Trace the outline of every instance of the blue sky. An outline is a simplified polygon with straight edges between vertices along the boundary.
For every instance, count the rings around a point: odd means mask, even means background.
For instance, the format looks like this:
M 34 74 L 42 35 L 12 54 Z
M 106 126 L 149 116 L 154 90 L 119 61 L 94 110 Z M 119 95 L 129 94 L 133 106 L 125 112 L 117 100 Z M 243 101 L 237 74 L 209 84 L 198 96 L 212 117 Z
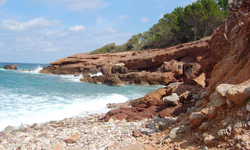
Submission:
M 78 53 L 89 52 L 106 44 L 114 42 L 118 45 L 124 43 L 133 35 L 147 30 L 155 24 L 163 14 L 172 12 L 178 5 L 183 7 L 195 1 L 196 0 L 180 0 L 176 1 L 172 0 L 0 0 L 0 62 L 46 63 Z

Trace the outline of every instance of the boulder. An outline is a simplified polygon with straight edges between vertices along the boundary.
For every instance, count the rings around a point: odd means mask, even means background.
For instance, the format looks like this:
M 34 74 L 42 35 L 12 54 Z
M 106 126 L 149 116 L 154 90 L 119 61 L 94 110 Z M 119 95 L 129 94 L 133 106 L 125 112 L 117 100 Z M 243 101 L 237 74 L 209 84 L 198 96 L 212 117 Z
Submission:
M 174 106 L 178 105 L 179 100 L 179 96 L 175 93 L 172 93 L 172 95 L 164 97 L 163 99 L 163 103 L 166 104 L 173 105 Z
M 88 74 L 84 74 L 83 76 L 84 77 L 79 80 L 83 82 L 94 83 L 94 81 L 92 77 Z
M 161 88 L 160 89 L 156 89 L 158 90 L 152 92 L 145 95 L 144 97 L 133 100 L 129 102 L 129 105 L 135 107 L 139 106 L 140 104 L 144 104 L 148 102 L 148 101 L 152 101 L 152 102 L 156 100 L 160 100 L 165 96 L 171 94 L 171 89 Z M 163 103 L 159 104 L 160 105 Z
M 216 91 L 218 92 L 220 96 L 216 96 L 223 104 L 222 99 L 221 97 L 225 97 L 229 99 L 231 101 L 235 103 L 235 104 L 242 105 L 244 104 L 244 100 L 250 98 L 250 80 L 248 80 L 244 82 L 243 83 L 234 85 L 230 84 L 221 84 L 216 87 Z M 210 98 L 211 100 L 211 97 Z
M 11 70 L 17 70 L 17 66 L 19 65 L 13 64 L 11 65 L 7 65 L 3 66 L 4 69 Z
M 113 74 L 118 73 L 127 73 L 128 71 L 128 69 L 126 68 L 124 63 L 117 63 L 119 64 L 114 64 L 112 68 L 112 72 Z
M 177 62 L 176 60 L 172 60 L 168 62 L 165 61 L 162 66 L 158 69 L 158 71 L 165 72 L 170 72 L 174 73 L 174 76 L 177 77 L 183 74 L 183 63 L 181 62 Z

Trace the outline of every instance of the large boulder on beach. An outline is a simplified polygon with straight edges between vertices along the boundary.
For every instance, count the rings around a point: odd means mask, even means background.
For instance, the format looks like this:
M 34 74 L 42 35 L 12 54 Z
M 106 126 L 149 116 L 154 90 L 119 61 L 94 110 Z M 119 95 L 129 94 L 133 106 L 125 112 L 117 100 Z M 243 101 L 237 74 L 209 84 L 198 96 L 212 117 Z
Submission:
M 4 69 L 11 70 L 17 70 L 17 66 L 19 65 L 13 64 L 11 65 L 7 65 L 3 66 Z

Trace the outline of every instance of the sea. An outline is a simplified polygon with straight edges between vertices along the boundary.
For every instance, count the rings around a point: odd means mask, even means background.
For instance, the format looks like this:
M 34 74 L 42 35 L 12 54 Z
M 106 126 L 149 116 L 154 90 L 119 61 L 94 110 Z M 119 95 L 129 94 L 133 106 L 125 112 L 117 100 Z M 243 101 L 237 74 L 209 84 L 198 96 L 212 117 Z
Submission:
M 100 113 L 105 113 L 111 110 L 106 107 L 106 104 L 123 102 L 144 96 L 144 95 L 161 87 L 162 86 L 148 86 L 126 85 L 123 87 L 116 87 L 97 84 L 83 83 L 78 80 L 83 76 L 63 75 L 39 74 L 39 71 L 44 67 L 48 66 L 48 64 L 11 63 L 0 62 L 0 131 L 4 130 L 6 126 L 13 126 L 17 128 L 20 127 L 30 125 L 34 123 L 41 124 L 49 121 L 60 120 L 71 117 L 81 116 L 83 117 L 91 114 Z M 3 65 L 9 65 L 12 64 L 18 64 L 18 70 L 7 70 L 3 69 Z M 35 69 L 33 70 L 27 71 L 30 69 Z M 100 75 L 101 73 L 96 74 Z

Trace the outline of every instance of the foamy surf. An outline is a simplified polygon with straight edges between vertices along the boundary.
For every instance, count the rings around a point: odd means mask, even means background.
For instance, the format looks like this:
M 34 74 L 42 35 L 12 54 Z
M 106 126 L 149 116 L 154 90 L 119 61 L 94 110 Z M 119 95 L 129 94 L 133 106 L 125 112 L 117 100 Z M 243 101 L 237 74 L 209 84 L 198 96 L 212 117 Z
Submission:
M 105 106 L 109 103 L 120 102 L 124 102 L 129 100 L 125 96 L 117 94 L 102 94 L 98 96 L 93 96 L 87 97 L 83 95 L 79 96 L 72 95 L 72 99 L 70 100 L 66 98 L 58 96 L 52 96 L 54 97 L 46 96 L 36 97 L 28 95 L 11 94 L 7 96 L 1 96 L 1 99 L 5 99 L 5 102 L 11 99 L 15 101 L 15 104 L 11 105 L 11 104 L 5 106 L 5 110 L 9 112 L 6 114 L 1 111 L 0 116 L 0 130 L 3 130 L 6 126 L 10 125 L 15 127 L 19 127 L 23 124 L 29 124 L 36 123 L 41 124 L 53 120 L 61 120 L 65 118 L 73 117 L 78 116 L 87 116 L 88 114 L 101 113 L 105 113 L 110 110 Z

